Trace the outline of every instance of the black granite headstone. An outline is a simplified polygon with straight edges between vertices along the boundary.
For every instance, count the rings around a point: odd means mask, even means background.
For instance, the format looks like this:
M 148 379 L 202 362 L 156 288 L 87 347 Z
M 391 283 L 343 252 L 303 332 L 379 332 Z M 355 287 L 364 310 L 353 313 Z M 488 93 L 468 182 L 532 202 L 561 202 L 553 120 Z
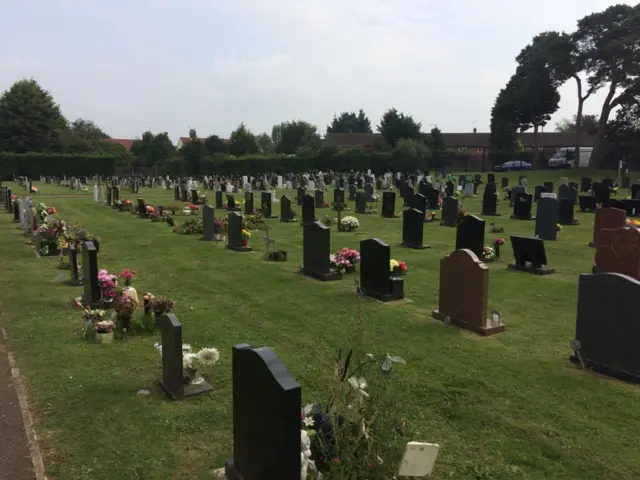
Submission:
M 220 189 L 215 192 L 215 208 L 219 209 L 223 209 L 224 208 L 223 199 L 223 193 Z
M 225 474 L 231 480 L 299 480 L 301 468 L 300 443 L 300 429 L 301 388 L 288 371 L 285 366 L 272 350 L 266 347 L 253 348 L 245 344 L 233 346 L 232 359 L 233 425 L 233 458 L 225 462 Z
M 390 269 L 390 264 L 391 258 L 389 245 L 375 238 L 360 241 L 360 248 L 361 259 L 360 266 L 360 287 L 364 296 L 368 296 L 385 302 L 404 298 L 404 286 L 403 279 L 392 275 Z
M 420 249 L 431 248 L 423 244 L 424 224 L 424 212 L 417 209 L 407 209 L 403 211 L 402 240 L 402 246 L 414 249 Z
M 314 193 L 314 199 L 315 203 L 314 206 L 319 209 L 324 208 L 324 193 L 322 190 L 316 189 Z
M 85 305 L 93 306 L 97 304 L 101 298 L 101 292 L 98 280 L 98 253 L 95 245 L 93 241 L 85 241 L 83 245 L 82 254 L 83 259 L 82 263 L 84 292 L 83 299 Z
M 297 190 L 297 204 L 298 206 L 302 206 L 304 201 L 304 196 L 305 198 L 306 193 L 305 189 L 303 187 L 299 187 Z
M 302 271 L 304 275 L 323 281 L 338 280 L 342 278 L 341 274 L 331 271 L 329 259 L 330 255 L 330 228 L 319 222 L 304 223 L 303 230 L 303 266 Z M 312 200 L 314 198 L 309 196 Z
M 282 195 L 280 202 L 280 221 L 285 222 L 291 222 L 295 221 L 295 220 L 291 206 L 291 201 L 286 195 Z
M 421 211 L 423 213 L 423 217 L 426 211 L 427 201 L 426 197 L 424 195 L 417 193 L 419 194 L 415 194 L 412 196 L 411 203 L 412 203 L 411 208 Z
M 204 205 L 202 208 L 203 234 L 202 241 L 212 241 L 214 237 L 215 229 L 215 222 L 214 224 L 215 216 L 215 212 L 214 208 L 208 205 Z
M 555 270 L 547 267 L 547 259 L 544 241 L 540 238 L 515 235 L 510 236 L 515 263 L 507 266 L 510 269 L 527 272 L 540 275 L 546 275 L 555 273 Z
M 458 207 L 458 199 L 454 197 L 448 196 L 443 200 L 442 207 L 442 214 L 441 225 L 449 227 L 456 227 L 457 225 L 459 208 Z
M 78 258 L 78 254 L 75 243 L 69 243 L 68 250 L 68 257 L 70 272 L 70 285 L 81 285 L 81 279 L 79 269 Z
M 227 239 L 228 243 L 226 248 L 239 252 L 247 252 L 252 251 L 252 248 L 247 246 L 243 246 L 242 243 L 243 215 L 241 213 L 233 211 L 228 214 L 228 230 Z
M 561 225 L 573 225 L 574 213 L 574 203 L 571 199 L 565 198 L 560 198 L 558 201 L 558 223 Z
M 355 198 L 356 205 L 355 206 L 355 212 L 358 214 L 365 214 L 366 212 L 366 201 L 364 192 L 357 192 Z
M 245 195 L 244 213 L 248 215 L 253 214 L 254 209 L 253 192 L 246 191 L 244 195 Z
M 278 218 L 273 215 L 272 208 L 272 197 L 270 192 L 264 191 L 261 194 L 261 201 L 262 213 L 264 217 L 269 219 L 274 218 Z
M 531 212 L 533 199 L 533 196 L 529 194 L 523 192 L 515 193 L 513 208 L 513 213 L 512 218 L 520 220 L 532 220 Z
M 391 191 L 384 191 L 382 198 L 382 207 L 381 216 L 387 218 L 395 218 L 395 209 L 396 193 Z
M 337 188 L 334 190 L 333 197 L 333 204 L 334 210 L 336 205 L 344 205 L 345 203 L 345 193 L 343 189 L 341 188 Z
M 484 258 L 483 251 L 484 247 L 485 227 L 485 221 L 477 216 L 471 215 L 466 215 L 460 219 L 457 224 L 455 250 L 466 249 L 470 250 L 480 259 Z
M 303 199 L 302 210 L 302 224 L 304 225 L 309 224 L 315 222 L 315 214 L 314 201 L 314 197 L 310 195 L 305 195 Z
M 535 225 L 535 236 L 544 240 L 556 241 L 557 237 L 557 231 L 559 204 L 558 199 L 546 197 L 539 199 L 537 209 Z

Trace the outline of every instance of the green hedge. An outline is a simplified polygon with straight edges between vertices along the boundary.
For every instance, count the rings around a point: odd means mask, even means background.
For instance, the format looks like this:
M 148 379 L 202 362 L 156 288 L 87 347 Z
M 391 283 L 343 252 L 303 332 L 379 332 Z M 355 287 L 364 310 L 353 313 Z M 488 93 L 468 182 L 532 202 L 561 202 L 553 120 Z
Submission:
M 113 175 L 116 168 L 116 157 L 107 155 L 40 154 L 36 153 L 19 154 L 0 152 L 0 178 L 6 180 L 10 179 L 15 175 L 35 178 L 41 176 L 72 176 L 100 174 L 104 176 Z
M 370 152 L 358 149 L 349 149 L 336 153 L 330 150 L 321 150 L 317 155 L 310 157 L 299 157 L 291 155 L 255 156 L 231 157 L 215 156 L 204 158 L 200 165 L 200 174 L 204 175 L 227 174 L 255 174 L 267 172 L 291 173 L 300 173 L 312 170 L 331 170 L 335 171 L 364 170 L 370 169 L 376 173 L 382 173 L 389 170 L 398 171 L 434 170 L 438 167 L 433 160 L 428 156 L 417 158 L 396 153 L 382 152 Z M 183 174 L 184 170 L 182 162 L 174 160 L 164 165 L 165 172 L 171 175 Z M 466 155 L 448 154 L 439 161 L 449 165 L 456 162 L 466 161 Z

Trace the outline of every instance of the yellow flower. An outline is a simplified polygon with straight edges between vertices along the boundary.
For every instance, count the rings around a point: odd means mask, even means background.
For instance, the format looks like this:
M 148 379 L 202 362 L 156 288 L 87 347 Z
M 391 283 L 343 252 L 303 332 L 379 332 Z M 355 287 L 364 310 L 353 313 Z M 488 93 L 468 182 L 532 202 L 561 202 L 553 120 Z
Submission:
M 241 233 L 244 236 L 248 238 L 251 238 L 251 232 L 247 231 L 249 230 L 243 229 Z
M 62 250 L 68 247 L 68 243 L 65 238 L 61 237 L 58 240 L 57 245 L 58 249 Z
M 394 259 L 391 259 L 390 262 L 390 270 L 393 271 L 393 269 L 399 267 L 399 262 Z

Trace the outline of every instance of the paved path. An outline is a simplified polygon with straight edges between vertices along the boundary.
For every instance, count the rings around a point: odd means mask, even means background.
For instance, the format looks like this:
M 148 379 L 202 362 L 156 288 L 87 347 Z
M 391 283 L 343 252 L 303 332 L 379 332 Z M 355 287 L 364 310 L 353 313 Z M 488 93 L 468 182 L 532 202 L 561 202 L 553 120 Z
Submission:
M 28 444 L 15 382 L 12 376 L 11 367 L 2 336 L 0 331 L 0 480 L 35 480 L 36 478 L 32 462 L 30 449 Z

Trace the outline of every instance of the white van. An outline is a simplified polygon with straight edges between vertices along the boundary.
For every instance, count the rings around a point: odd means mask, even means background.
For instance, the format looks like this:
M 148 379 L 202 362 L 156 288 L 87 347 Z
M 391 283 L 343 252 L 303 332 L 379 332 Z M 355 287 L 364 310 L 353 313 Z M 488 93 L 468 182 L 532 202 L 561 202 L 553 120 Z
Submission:
M 576 167 L 575 156 L 575 147 L 568 147 L 566 148 L 560 148 L 552 158 L 548 162 L 548 166 L 551 168 L 563 168 L 567 169 Z M 593 147 L 580 147 L 580 156 L 577 167 L 588 167 L 593 150 Z

